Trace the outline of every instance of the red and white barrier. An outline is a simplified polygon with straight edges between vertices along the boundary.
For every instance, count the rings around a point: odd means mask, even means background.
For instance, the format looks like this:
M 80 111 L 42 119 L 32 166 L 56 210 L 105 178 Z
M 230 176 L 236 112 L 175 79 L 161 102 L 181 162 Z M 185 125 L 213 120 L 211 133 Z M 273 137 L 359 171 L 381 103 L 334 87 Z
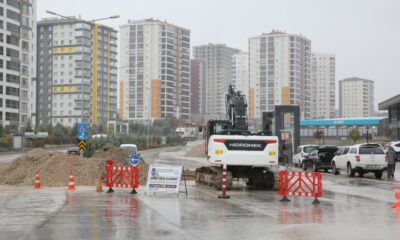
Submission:
M 313 204 L 319 204 L 318 198 L 322 196 L 322 177 L 321 173 L 315 172 L 302 172 L 290 171 L 292 172 L 284 171 L 280 171 L 279 174 L 279 189 L 278 193 L 283 197 L 281 201 L 290 201 L 286 196 L 310 197 L 314 197 L 314 201 Z
M 107 161 L 108 163 L 105 170 L 106 170 L 106 186 L 109 187 L 108 193 L 113 192 L 113 191 L 112 187 L 121 188 L 132 188 L 132 194 L 137 193 L 135 189 L 138 188 L 139 184 L 139 169 L 136 167 L 115 166 L 113 165 L 113 161 Z

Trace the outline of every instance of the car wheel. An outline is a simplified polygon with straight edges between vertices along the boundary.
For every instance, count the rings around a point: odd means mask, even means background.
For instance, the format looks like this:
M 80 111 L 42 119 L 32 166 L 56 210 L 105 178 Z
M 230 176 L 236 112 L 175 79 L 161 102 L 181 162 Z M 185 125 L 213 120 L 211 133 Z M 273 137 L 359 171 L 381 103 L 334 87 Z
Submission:
M 332 171 L 334 175 L 338 175 L 339 173 L 339 172 L 336 167 L 336 165 L 333 161 L 332 166 Z
M 376 171 L 375 174 L 376 179 L 381 179 L 382 177 L 383 172 L 381 171 Z
M 348 163 L 347 168 L 347 175 L 350 177 L 354 177 L 355 175 L 355 170 L 353 170 L 350 163 Z
M 364 177 L 364 171 L 360 170 L 358 173 L 359 177 L 362 178 Z

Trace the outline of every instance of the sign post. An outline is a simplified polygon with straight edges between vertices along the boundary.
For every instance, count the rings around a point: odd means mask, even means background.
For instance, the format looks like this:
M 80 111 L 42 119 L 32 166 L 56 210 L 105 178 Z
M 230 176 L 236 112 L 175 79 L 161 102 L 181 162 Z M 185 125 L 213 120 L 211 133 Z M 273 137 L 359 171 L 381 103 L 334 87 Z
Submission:
M 88 129 L 88 125 L 85 123 L 78 123 L 77 126 L 77 137 L 79 141 L 78 142 L 78 147 L 80 151 L 80 156 L 83 157 L 83 153 L 87 146 L 86 141 L 88 137 L 88 133 L 87 135 Z

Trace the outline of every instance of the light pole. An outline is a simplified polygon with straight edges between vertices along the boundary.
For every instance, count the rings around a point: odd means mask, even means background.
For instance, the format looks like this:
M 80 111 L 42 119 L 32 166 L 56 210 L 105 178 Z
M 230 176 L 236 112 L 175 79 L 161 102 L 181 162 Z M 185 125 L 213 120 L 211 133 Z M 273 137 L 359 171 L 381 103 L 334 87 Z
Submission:
M 81 51 L 82 51 L 81 70 L 82 81 L 81 84 L 81 122 L 85 122 L 84 117 L 84 70 L 84 31 L 82 31 Z M 78 19 L 84 22 L 88 23 L 92 26 L 94 22 L 104 20 L 111 19 L 115 19 L 121 17 L 118 15 L 114 15 L 109 17 L 96 19 L 89 21 Z M 60 17 L 65 19 L 72 20 L 77 20 L 77 19 L 70 17 L 62 15 L 52 11 L 46 10 L 46 13 Z

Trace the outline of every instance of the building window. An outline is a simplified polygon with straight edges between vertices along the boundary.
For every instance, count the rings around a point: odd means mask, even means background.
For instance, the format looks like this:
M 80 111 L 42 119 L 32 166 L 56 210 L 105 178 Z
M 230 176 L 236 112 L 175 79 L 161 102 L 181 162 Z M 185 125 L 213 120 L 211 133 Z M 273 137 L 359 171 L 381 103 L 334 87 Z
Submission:
M 18 113 L 14 113 L 6 112 L 6 121 L 17 121 L 15 122 L 19 121 L 19 115 Z
M 19 96 L 19 90 L 18 88 L 8 87 L 7 85 L 6 90 L 6 95 L 15 96 Z
M 7 34 L 6 41 L 6 42 L 10 44 L 15 46 L 19 46 L 19 38 L 14 36 L 8 35 Z
M 7 18 L 8 18 L 18 21 L 20 20 L 20 14 L 16 12 L 11 10 L 7 10 Z
M 17 0 L 7 0 L 7 5 L 14 6 L 12 7 L 19 8 L 19 1 Z
M 7 23 L 7 30 L 14 33 L 20 34 L 20 27 L 18 25 L 8 22 Z

